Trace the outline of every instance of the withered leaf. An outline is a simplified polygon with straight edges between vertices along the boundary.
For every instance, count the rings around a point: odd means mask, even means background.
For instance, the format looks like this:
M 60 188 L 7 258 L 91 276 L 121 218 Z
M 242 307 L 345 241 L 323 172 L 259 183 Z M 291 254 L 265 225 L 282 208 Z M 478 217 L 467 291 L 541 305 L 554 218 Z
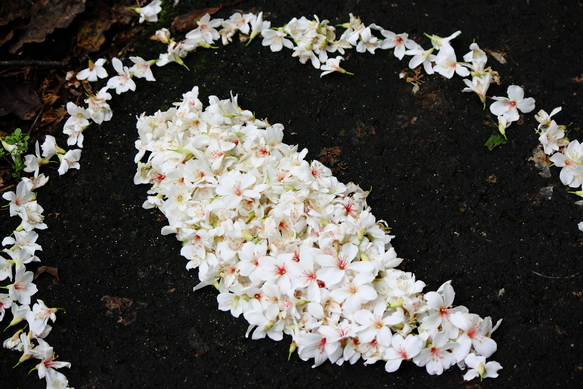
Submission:
M 13 113 L 22 120 L 31 120 L 42 106 L 41 102 L 37 94 L 24 83 L 15 83 L 4 78 L 0 78 L 0 116 L 2 116 Z
M 56 109 L 50 109 L 43 113 L 42 117 L 41 122 L 43 126 L 49 125 L 53 123 L 57 123 L 61 121 L 67 114 L 67 112 L 65 108 L 64 107 L 60 107 Z
M 51 93 L 47 93 L 42 95 L 41 96 L 42 105 L 51 106 L 58 100 L 60 96 Z
M 58 273 L 58 269 L 54 267 L 44 266 L 40 266 L 35 272 L 34 276 L 34 280 L 36 280 L 40 274 L 45 273 L 45 272 L 51 275 L 57 279 L 57 281 L 61 281 L 60 280 Z
M 53 32 L 55 28 L 66 28 L 72 22 L 76 15 L 84 11 L 85 7 L 85 0 L 54 0 L 45 2 L 36 2 L 42 6 L 37 12 L 33 14 L 28 24 L 19 32 L 17 41 L 9 47 L 10 54 L 14 54 L 20 50 L 24 44 L 35 42 L 43 42 L 48 34 Z
M 507 54 L 505 52 L 501 51 L 488 49 L 487 48 L 483 50 L 490 55 L 500 63 L 502 64 L 506 64 L 507 62 L 505 58 Z
M 78 47 L 89 53 L 92 52 L 98 51 L 101 46 L 105 41 L 104 32 L 110 28 L 110 24 L 109 20 L 103 19 L 88 19 L 80 22 L 76 38 Z

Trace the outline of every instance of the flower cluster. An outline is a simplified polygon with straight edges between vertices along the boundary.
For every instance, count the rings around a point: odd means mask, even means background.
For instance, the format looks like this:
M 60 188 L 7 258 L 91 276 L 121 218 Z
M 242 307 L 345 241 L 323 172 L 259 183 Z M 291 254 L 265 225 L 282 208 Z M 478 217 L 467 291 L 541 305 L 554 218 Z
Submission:
M 330 26 L 328 20 L 320 21 L 316 15 L 313 21 L 304 17 L 294 18 L 282 27 L 271 27 L 271 22 L 263 20 L 263 14 L 245 14 L 235 13 L 228 19 L 212 19 L 208 13 L 197 21 L 199 27 L 187 33 L 184 40 L 176 42 L 165 28 L 158 31 L 153 38 L 167 44 L 167 52 L 159 56 L 156 65 L 163 66 L 172 62 L 176 62 L 186 67 L 182 59 L 199 47 L 215 48 L 214 44 L 220 39 L 224 46 L 232 42 L 233 36 L 239 31 L 248 36 L 248 45 L 258 34 L 263 37 L 262 45 L 268 47 L 274 52 L 279 52 L 285 47 L 293 51 L 292 56 L 298 58 L 301 63 L 311 63 L 314 68 L 322 70 L 321 77 L 335 72 L 354 75 L 339 65 L 347 49 L 354 49 L 360 53 L 368 52 L 374 54 L 377 49 L 385 50 L 392 49 L 395 57 L 401 60 L 406 56 L 410 57 L 408 66 L 416 72 L 417 77 L 407 77 L 405 71 L 400 76 L 413 84 L 413 94 L 418 91 L 421 83 L 419 74 L 421 66 L 427 74 L 439 74 L 449 79 L 456 74 L 462 77 L 472 77 L 462 79 L 466 85 L 462 92 L 475 92 L 486 107 L 487 91 L 492 83 L 500 84 L 500 76 L 497 72 L 486 66 L 488 57 L 476 42 L 470 45 L 470 51 L 463 56 L 463 61 L 458 61 L 456 53 L 450 42 L 462 33 L 457 31 L 447 37 L 425 34 L 430 40 L 432 47 L 426 49 L 413 40 L 405 33 L 398 34 L 375 24 L 364 25 L 359 18 L 351 14 L 349 22 L 339 25 L 345 30 L 337 37 L 336 27 Z M 513 85 L 508 88 L 509 97 L 494 97 L 489 110 L 498 118 L 498 128 L 503 137 L 505 142 L 507 126 L 519 119 L 518 110 L 526 114 L 534 109 L 534 98 L 525 98 L 522 88 Z M 341 54 L 330 58 L 330 54 Z
M 570 141 L 566 135 L 567 125 L 558 125 L 552 117 L 556 114 L 561 111 L 562 107 L 556 107 L 549 115 L 546 111 L 541 110 L 535 115 L 535 119 L 540 123 L 535 131 L 539 136 L 539 141 L 550 160 L 554 165 L 561 168 L 559 177 L 563 184 L 572 188 L 577 188 L 581 186 L 581 190 L 577 191 L 569 192 L 577 195 L 583 197 L 583 145 L 577 140 Z M 578 227 L 583 232 L 583 222 L 579 222 Z M 576 204 L 583 205 L 583 200 L 579 200 Z
M 3 194 L 3 198 L 9 201 L 9 215 L 21 217 L 21 223 L 10 236 L 5 237 L 2 241 L 2 245 L 7 247 L 2 253 L 9 257 L 0 256 L 0 281 L 10 280 L 11 283 L 0 288 L 7 289 L 8 293 L 0 293 L 0 321 L 3 321 L 7 308 L 11 311 L 12 319 L 6 328 L 16 326 L 25 321 L 28 327 L 28 332 L 24 328 L 18 330 L 9 338 L 4 341 L 3 346 L 22 353 L 17 365 L 33 358 L 41 360 L 34 369 L 38 370 L 38 377 L 47 381 L 47 387 L 67 387 L 68 381 L 63 374 L 55 370 L 64 367 L 70 367 L 70 363 L 57 361 L 52 348 L 44 339 L 51 331 L 50 321 L 55 322 L 58 308 L 49 308 L 39 298 L 31 308 L 31 298 L 37 291 L 37 286 L 33 283 L 34 273 L 26 269 L 26 265 L 35 262 L 41 262 L 35 252 L 43 250 L 41 246 L 37 244 L 38 234 L 35 230 L 42 230 L 48 228 L 43 219 L 43 209 L 38 203 L 36 197 L 36 189 L 45 185 L 49 179 L 42 174 L 37 174 L 32 178 L 24 177 L 18 184 L 15 192 L 10 191 Z
M 494 362 L 484 365 L 484 361 L 496 351 L 496 342 L 489 337 L 496 328 L 489 317 L 483 319 L 462 306 L 452 307 L 455 292 L 448 281 L 435 292 L 423 293 L 424 284 L 412 274 L 395 268 L 400 263 L 383 222 L 375 219 L 366 203 L 367 193 L 354 184 L 341 184 L 320 161 L 305 161 L 306 151 L 283 143 L 283 126 L 256 119 L 252 113 L 239 107 L 236 96 L 224 101 L 212 96 L 204 110 L 196 88 L 182 96 L 183 100 L 168 111 L 139 116 L 135 184 L 152 184 L 144 208 L 160 208 L 169 224 L 161 230 L 163 234 L 173 233 L 183 243 L 181 253 L 187 260 L 186 269 L 197 269 L 200 282 L 194 290 L 213 284 L 218 290 L 219 309 L 245 318 L 249 323 L 248 335 L 255 339 L 268 337 L 279 342 L 285 334 L 292 336 L 292 353 L 296 347 L 301 360 L 314 359 L 314 367 L 327 360 L 335 364 L 354 363 L 361 358 L 368 364 L 384 360 L 388 373 L 397 370 L 403 360 L 411 360 L 430 374 L 440 374 L 454 364 L 476 368 L 482 362 L 481 375 L 495 377 L 500 365 Z

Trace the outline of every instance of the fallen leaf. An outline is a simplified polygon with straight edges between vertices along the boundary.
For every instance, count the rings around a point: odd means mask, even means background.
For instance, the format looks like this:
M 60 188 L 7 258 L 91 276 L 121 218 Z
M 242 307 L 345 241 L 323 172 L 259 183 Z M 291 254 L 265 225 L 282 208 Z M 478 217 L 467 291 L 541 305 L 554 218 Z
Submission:
M 530 161 L 533 161 L 538 169 L 542 171 L 538 173 L 543 177 L 547 178 L 551 177 L 550 167 L 552 163 L 549 159 L 548 155 L 543 151 L 542 146 L 539 146 L 533 150 L 533 156 L 527 159 Z
M 483 50 L 490 55 L 500 63 L 502 64 L 506 64 L 507 62 L 505 58 L 507 54 L 504 52 L 495 50 L 485 49 Z
M 60 107 L 56 109 L 50 109 L 43 113 L 41 121 L 42 125 L 44 126 L 60 122 L 68 113 L 64 107 Z
M 117 316 L 117 322 L 125 325 L 129 325 L 135 321 L 137 317 L 137 309 L 147 305 L 146 304 L 138 302 L 138 306 L 134 306 L 134 301 L 133 299 L 118 297 L 113 297 L 108 295 L 104 295 L 101 299 L 105 304 L 107 309 L 106 316 L 113 317 Z
M 57 101 L 60 96 L 50 93 L 46 93 L 41 96 L 41 100 L 42 104 L 47 106 L 51 106 Z
M 110 24 L 109 20 L 103 19 L 88 19 L 80 22 L 77 32 L 76 38 L 77 46 L 89 53 L 92 52 L 98 51 L 101 46 L 106 40 L 104 33 L 106 31 L 110 28 Z
M 57 281 L 61 281 L 60 280 L 58 273 L 58 269 L 54 267 L 44 266 L 40 266 L 35 272 L 34 276 L 34 280 L 36 280 L 40 275 L 41 274 L 46 272 L 47 273 L 51 275 L 57 279 Z
M 47 36 L 57 28 L 67 28 L 77 15 L 85 10 L 85 0 L 53 0 L 47 2 L 31 17 L 30 22 L 17 34 L 18 40 L 9 47 L 10 54 L 14 54 L 20 50 L 24 44 L 35 42 L 43 42 Z
M 0 78 L 0 116 L 4 116 L 10 113 L 12 113 L 22 120 L 32 120 L 42 105 L 40 99 L 36 93 L 24 83 L 15 83 L 4 78 Z
M 506 143 L 507 139 L 501 135 L 499 134 L 495 134 L 490 137 L 485 144 L 486 147 L 491 151 L 496 147 Z

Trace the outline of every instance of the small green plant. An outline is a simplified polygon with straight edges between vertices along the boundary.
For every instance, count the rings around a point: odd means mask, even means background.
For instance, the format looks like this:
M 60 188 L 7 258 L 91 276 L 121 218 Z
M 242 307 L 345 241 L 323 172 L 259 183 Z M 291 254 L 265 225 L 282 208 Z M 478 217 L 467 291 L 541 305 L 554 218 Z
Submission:
M 28 147 L 29 136 L 24 134 L 20 128 L 16 128 L 12 134 L 5 137 L 2 141 L 3 148 L 0 148 L 0 156 L 10 161 L 7 157 L 12 157 L 11 163 L 13 171 L 12 176 L 16 178 L 20 178 L 22 170 L 25 168 L 23 154 L 27 151 Z

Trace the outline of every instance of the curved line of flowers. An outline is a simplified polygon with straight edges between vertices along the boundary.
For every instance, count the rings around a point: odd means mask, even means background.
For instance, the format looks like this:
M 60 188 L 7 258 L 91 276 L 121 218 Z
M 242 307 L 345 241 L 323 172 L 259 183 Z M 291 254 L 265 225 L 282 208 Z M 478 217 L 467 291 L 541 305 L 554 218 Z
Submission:
M 300 359 L 315 359 L 314 367 L 327 359 L 338 364 L 363 358 L 367 364 L 385 359 L 387 372 L 396 371 L 402 360 L 411 360 L 434 375 L 455 364 L 469 368 L 464 379 L 496 377 L 500 364 L 486 360 L 497 348 L 490 336 L 497 326 L 462 307 L 452 307 L 454 293 L 449 280 L 435 292 L 420 293 L 425 285 L 411 274 L 393 268 L 400 263 L 380 222 L 376 222 L 364 200 L 368 194 L 353 184 L 341 185 L 323 164 L 304 161 L 305 152 L 281 143 L 283 126 L 257 120 L 238 106 L 236 97 L 221 101 L 211 95 L 209 106 L 203 111 L 196 87 L 169 111 L 138 119 L 140 138 L 136 143 L 138 171 L 134 182 L 154 184 L 144 207 L 159 207 L 170 220 L 162 233 L 175 233 L 184 244 L 181 254 L 189 260 L 187 269 L 199 267 L 200 284 L 194 289 L 213 283 L 219 290 L 219 309 L 231 311 L 234 316 L 245 315 L 254 339 L 267 336 L 278 341 L 284 332 L 293 336 L 291 354 L 297 346 Z M 446 38 L 428 35 L 433 46 L 426 50 L 403 34 L 396 34 L 374 24 L 367 26 L 351 14 L 340 38 L 336 40 L 336 29 L 323 20 L 293 19 L 283 27 L 274 28 L 259 15 L 234 13 L 229 19 L 211 19 L 207 13 L 181 42 L 174 41 L 167 29 L 158 30 L 153 38 L 167 45 L 167 51 L 154 61 L 130 56 L 133 66 L 128 69 L 117 57 L 111 60 L 117 75 L 109 79 L 106 87 L 86 98 L 87 109 L 67 102 L 68 119 L 62 131 L 69 136 L 66 144 L 83 148 L 83 133 L 92 121 L 99 124 L 112 119 L 110 88 L 120 94 L 136 88 L 133 76 L 155 82 L 151 67 L 176 62 L 186 67 L 182 59 L 199 47 L 212 48 L 218 39 L 227 46 L 238 31 L 248 37 L 247 45 L 259 34 L 274 53 L 288 47 L 303 64 L 309 62 L 324 75 L 334 72 L 352 74 L 339 66 L 344 57 L 328 58 L 328 54 L 355 48 L 357 52 L 375 53 L 375 49 L 393 49 L 398 60 L 410 55 L 409 67 L 415 70 L 415 77 L 401 74 L 416 92 L 421 84 L 420 67 L 428 74 L 471 76 L 462 92 L 475 92 L 485 106 L 490 83 L 500 83 L 499 74 L 486 66 L 487 56 L 475 42 L 460 63 L 449 41 L 460 35 L 459 31 Z M 31 296 L 38 291 L 25 264 L 41 261 L 34 253 L 41 249 L 35 229 L 47 229 L 35 191 L 49 180 L 38 170 L 57 155 L 60 175 L 80 167 L 81 149 L 64 150 L 51 135 L 25 159 L 26 171 L 35 175 L 23 178 L 14 191 L 2 195 L 10 204 L 10 216 L 21 216 L 21 225 L 2 241 L 10 260 L 0 256 L 0 280 L 15 280 L 0 297 L 0 322 L 9 306 L 13 317 L 7 329 L 26 320 L 30 330 L 20 329 L 4 342 L 4 347 L 23 353 L 17 365 L 31 358 L 41 359 L 35 370 L 51 386 L 67 387 L 68 379 L 55 369 L 71 366 L 68 362 L 55 361 L 54 349 L 45 341 L 59 308 L 48 308 L 41 299 L 30 308 Z M 548 114 L 541 110 L 536 116 L 540 144 L 556 166 L 562 167 L 560 177 L 563 184 L 578 188 L 583 182 L 583 145 L 565 138 L 565 127 L 551 119 L 560 107 Z M 523 113 L 534 111 L 534 98 L 524 98 L 522 87 L 509 86 L 508 97 L 494 97 L 489 110 L 497 116 L 499 132 L 506 138 L 505 129 Z M 93 82 L 109 76 L 100 58 L 75 75 L 73 71 L 67 75 L 71 85 L 83 79 Z M 148 6 L 134 9 L 143 21 L 156 22 L 161 0 L 156 0 Z M 171 165 L 188 167 L 179 185 L 167 170 Z M 277 246 L 292 237 L 301 237 L 292 253 Z M 233 249 L 225 241 L 239 248 L 239 263 L 233 263 Z M 187 212 L 189 220 L 176 220 L 176 210 Z M 147 151 L 151 153 L 146 164 L 139 162 Z M 324 191 L 324 198 L 314 198 L 315 193 Z M 319 213 L 328 208 L 331 214 Z M 583 190 L 573 193 L 583 196 Z

